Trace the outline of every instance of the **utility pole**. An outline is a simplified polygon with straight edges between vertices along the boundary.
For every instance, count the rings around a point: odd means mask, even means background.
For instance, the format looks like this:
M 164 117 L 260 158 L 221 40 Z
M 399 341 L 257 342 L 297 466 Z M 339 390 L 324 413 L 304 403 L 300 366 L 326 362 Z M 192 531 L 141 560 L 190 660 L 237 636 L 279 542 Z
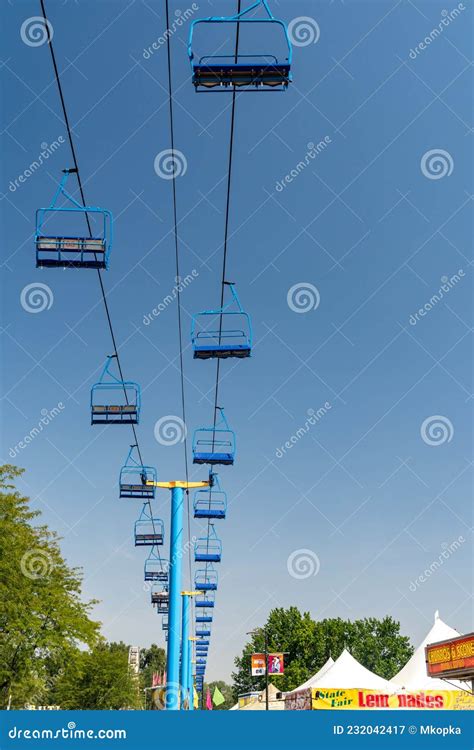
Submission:
M 158 482 L 148 481 L 147 485 L 171 490 L 171 523 L 170 546 L 169 587 L 169 614 L 167 664 L 167 676 L 165 710 L 179 710 L 179 688 L 180 668 L 179 664 L 180 654 L 181 618 L 180 606 L 183 547 L 183 523 L 184 489 L 205 487 L 209 486 L 209 481 L 197 482 L 176 481 L 166 482 Z

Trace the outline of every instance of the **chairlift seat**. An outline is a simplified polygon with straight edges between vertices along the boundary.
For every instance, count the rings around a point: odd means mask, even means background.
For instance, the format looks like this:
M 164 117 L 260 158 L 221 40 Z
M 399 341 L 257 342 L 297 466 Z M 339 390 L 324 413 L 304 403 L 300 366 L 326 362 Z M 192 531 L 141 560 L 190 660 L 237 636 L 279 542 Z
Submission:
M 198 490 L 194 493 L 193 502 L 194 518 L 209 519 L 223 519 L 226 517 L 227 505 L 227 494 L 221 488 L 217 475 L 213 474 L 215 478 L 213 487 Z M 235 456 L 235 447 L 233 449 L 233 456 Z
M 211 615 L 197 615 L 195 618 L 196 623 L 211 623 L 213 620 L 213 616 Z
M 49 206 L 37 209 L 36 214 L 35 242 L 36 250 L 36 267 L 49 267 L 99 269 L 107 269 L 109 264 L 109 257 L 113 242 L 113 218 L 110 211 L 94 206 L 85 206 L 78 202 L 71 193 L 66 191 L 66 184 L 71 173 L 76 172 L 76 169 L 65 169 L 61 180 Z M 56 221 L 67 221 L 73 218 L 83 217 L 89 223 L 89 215 L 99 220 L 102 226 L 95 236 L 91 237 L 45 232 L 47 220 L 55 217 Z M 67 204 L 62 206 L 56 205 L 60 196 L 66 199 Z
M 214 345 L 208 344 L 194 344 L 194 359 L 207 359 L 214 358 L 225 359 L 234 357 L 237 358 L 246 358 L 251 356 L 251 346 L 248 344 L 233 345 L 231 346 L 227 344 Z
M 122 498 L 140 499 L 145 500 L 154 499 L 155 495 L 155 485 L 147 482 L 157 482 L 157 472 L 155 468 L 150 466 L 146 466 L 141 463 L 141 458 L 136 445 L 131 445 L 125 464 L 121 467 L 119 478 L 119 497 Z M 135 452 L 137 457 L 133 453 Z
M 217 582 L 212 581 L 208 581 L 202 582 L 200 581 L 195 584 L 199 589 L 199 590 L 206 591 L 216 591 L 217 589 Z
M 193 459 L 193 463 L 198 464 L 206 464 L 215 465 L 219 464 L 226 465 L 232 465 L 234 462 L 234 457 L 233 453 L 205 452 L 195 452 Z
M 232 299 L 220 308 L 203 310 L 195 314 L 192 319 L 191 332 L 191 337 L 193 348 L 193 355 L 195 359 L 203 359 L 216 358 L 225 359 L 231 357 L 245 358 L 250 356 L 252 345 L 252 329 L 250 315 L 244 311 L 233 282 L 224 282 L 230 289 Z M 218 327 L 211 327 L 216 325 L 216 319 L 220 320 Z
M 166 571 L 154 570 L 150 570 L 145 569 L 144 576 L 144 581 L 148 582 L 153 581 L 166 583 L 169 579 L 168 573 Z
M 163 545 L 163 535 L 160 530 L 153 533 L 137 533 L 135 536 L 135 546 L 148 546 Z
M 36 267 L 84 268 L 107 269 L 106 252 L 106 240 L 102 238 L 91 238 L 60 236 L 36 236 Z
M 196 599 L 195 604 L 196 608 L 214 608 L 215 604 L 214 600 L 210 599 L 204 599 L 206 598 L 202 599 Z
M 206 58 L 202 58 L 199 62 L 194 64 L 192 81 L 196 89 L 200 86 L 207 88 L 213 88 L 218 86 L 227 87 L 253 87 L 257 88 L 261 86 L 278 87 L 286 88 L 291 81 L 290 67 L 288 63 L 281 64 L 275 59 L 269 63 L 263 63 L 257 60 L 241 63 L 230 64 L 203 62 Z
M 195 20 L 191 23 L 188 44 L 188 54 L 192 71 L 192 81 L 197 91 L 219 87 L 225 90 L 240 88 L 251 90 L 266 86 L 279 90 L 286 90 L 292 79 L 290 71 L 292 59 L 292 47 L 288 30 L 284 22 L 274 17 L 268 5 L 268 0 L 257 0 L 248 7 L 231 16 L 213 16 Z M 238 50 L 232 55 L 213 54 L 195 58 L 193 36 L 195 28 L 199 24 L 220 26 L 225 23 L 235 26 L 237 30 L 254 27 L 261 30 L 264 35 L 270 27 L 280 27 L 283 31 L 287 54 L 285 58 L 277 57 L 273 54 L 254 53 L 250 54 L 239 54 Z M 259 7 L 263 9 L 264 17 L 251 17 L 251 12 Z
M 221 552 L 195 552 L 195 562 L 221 562 Z
M 93 385 L 91 391 L 91 424 L 138 424 L 139 420 L 141 404 L 141 388 L 136 382 L 123 380 L 110 371 L 111 364 L 116 355 L 108 356 L 98 382 Z M 101 397 L 106 394 L 112 394 L 112 403 L 104 404 Z M 114 404 L 113 399 L 117 398 Z
M 163 519 L 151 517 L 149 510 L 145 504 L 139 518 L 135 523 L 134 530 L 135 547 L 145 546 L 149 546 L 153 547 L 163 545 L 164 541 L 164 524 Z
M 93 404 L 91 410 L 91 424 L 138 424 L 138 409 L 136 405 L 101 405 Z
M 152 605 L 156 606 L 158 614 L 168 614 L 169 610 L 169 592 L 159 591 L 161 592 L 151 591 L 151 601 Z
M 149 499 L 153 499 L 155 494 L 155 488 L 152 486 L 143 485 L 143 484 L 138 485 L 120 484 L 120 491 L 119 496 L 121 499 L 126 498 Z

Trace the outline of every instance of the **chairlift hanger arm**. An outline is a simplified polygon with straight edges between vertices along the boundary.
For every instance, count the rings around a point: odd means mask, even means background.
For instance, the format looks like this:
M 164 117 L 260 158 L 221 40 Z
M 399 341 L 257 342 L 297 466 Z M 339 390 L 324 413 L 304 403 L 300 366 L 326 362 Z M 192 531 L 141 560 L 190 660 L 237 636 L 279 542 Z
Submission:
M 195 26 L 200 23 L 275 23 L 283 28 L 288 50 L 288 61 L 291 65 L 292 57 L 292 46 L 288 35 L 288 31 L 285 22 L 279 19 L 275 18 L 269 8 L 267 0 L 258 0 L 250 6 L 239 13 L 232 16 L 211 16 L 195 20 L 191 23 L 188 44 L 188 56 L 192 64 L 194 57 L 194 53 L 192 49 L 192 43 Z M 260 6 L 262 5 L 268 17 L 264 18 L 244 18 L 244 16 Z

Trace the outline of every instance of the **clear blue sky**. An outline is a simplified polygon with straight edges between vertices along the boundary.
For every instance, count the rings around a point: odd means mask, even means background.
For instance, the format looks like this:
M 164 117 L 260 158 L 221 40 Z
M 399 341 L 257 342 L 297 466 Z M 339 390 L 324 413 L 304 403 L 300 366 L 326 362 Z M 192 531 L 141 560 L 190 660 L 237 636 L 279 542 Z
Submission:
M 434 1 L 322 2 L 280 0 L 271 6 L 286 21 L 307 16 L 319 41 L 294 48 L 294 82 L 286 94 L 239 94 L 237 103 L 228 272 L 254 322 L 256 351 L 249 361 L 224 363 L 220 401 L 239 440 L 236 467 L 221 469 L 221 480 L 231 502 L 227 520 L 219 524 L 224 550 L 207 678 L 227 678 L 250 629 L 262 624 L 271 607 L 295 605 L 317 617 L 394 616 L 416 644 L 431 626 L 434 610 L 461 632 L 471 628 L 471 425 L 472 300 L 470 251 L 472 244 L 472 6 L 468 5 L 425 44 L 419 45 L 457 5 Z M 49 202 L 61 169 L 72 164 L 67 142 L 13 191 L 10 187 L 38 156 L 43 146 L 66 136 L 47 45 L 29 46 L 19 35 L 24 20 L 41 14 L 37 0 L 5 5 L 3 26 L 1 207 L 3 238 L 3 459 L 27 468 L 21 487 L 59 535 L 68 561 L 84 568 L 84 595 L 102 600 L 96 611 L 107 637 L 143 646 L 162 641 L 161 623 L 142 588 L 143 551 L 133 548 L 132 529 L 140 505 L 117 498 L 117 477 L 131 438 L 128 428 L 89 427 L 89 392 L 111 347 L 95 272 L 34 269 L 34 211 Z M 161 479 L 183 478 L 183 445 L 161 446 L 154 437 L 155 422 L 165 415 L 180 415 L 176 305 L 170 305 L 147 326 L 142 321 L 171 291 L 175 280 L 170 183 L 154 172 L 155 155 L 169 148 L 165 46 L 146 58 L 142 54 L 165 30 L 163 2 L 48 0 L 47 4 L 87 201 L 111 209 L 116 217 L 116 240 L 105 282 L 126 376 L 143 384 L 143 418 L 138 428 L 145 461 L 156 465 Z M 192 311 L 218 304 L 223 238 L 230 95 L 195 95 L 186 56 L 186 23 L 172 37 L 176 146 L 185 156 L 188 170 L 177 181 L 182 274 L 198 273 L 183 294 L 186 345 Z M 193 361 L 189 345 L 184 353 L 189 431 L 211 419 L 215 364 Z M 50 287 L 51 307 L 34 315 L 21 305 L 21 290 L 37 281 Z M 287 572 L 289 555 L 306 548 L 320 560 L 318 574 L 297 580 Z M 298 283 L 317 287 L 319 306 L 305 313 L 293 311 L 287 301 L 288 290 Z M 10 452 L 59 401 L 66 407 L 14 460 Z M 332 408 L 279 459 L 277 452 L 326 401 Z M 325 139 L 327 146 L 281 190 L 275 186 L 307 157 L 308 145 Z M 430 445 L 419 431 L 428 417 L 440 417 L 446 431 Z M 235 2 L 200 0 L 198 15 L 233 11 Z M 422 318 L 411 319 L 455 273 L 459 277 Z M 169 531 L 169 497 L 163 492 L 156 506 Z M 425 583 L 416 581 L 437 560 Z M 172 1 L 172 14 L 189 6 Z M 446 550 L 462 536 L 455 552 Z

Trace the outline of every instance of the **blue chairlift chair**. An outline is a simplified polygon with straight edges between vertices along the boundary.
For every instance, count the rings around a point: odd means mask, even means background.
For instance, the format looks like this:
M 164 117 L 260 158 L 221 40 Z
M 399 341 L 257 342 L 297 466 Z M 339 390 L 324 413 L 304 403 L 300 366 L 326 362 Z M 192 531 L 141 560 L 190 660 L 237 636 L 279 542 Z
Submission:
M 209 519 L 225 519 L 227 508 L 227 494 L 221 490 L 219 482 L 216 474 L 210 474 L 213 478 L 213 484 L 208 487 L 201 489 L 195 491 L 193 498 L 194 518 Z
M 139 424 L 141 401 L 141 389 L 137 383 L 130 381 L 124 381 L 110 371 L 112 360 L 116 359 L 116 355 L 109 355 L 99 380 L 91 389 L 91 424 Z
M 211 609 L 215 607 L 215 591 L 208 591 L 201 594 L 195 597 L 195 607 L 198 609 Z
M 163 545 L 164 541 L 164 523 L 162 519 L 153 517 L 150 511 L 149 505 L 145 503 L 142 509 L 139 519 L 135 522 L 134 531 L 135 547 L 149 546 L 154 547 L 158 545 Z
M 235 446 L 236 440 L 234 431 L 230 429 L 224 411 L 223 407 L 216 407 L 216 418 L 214 426 L 200 428 L 194 431 L 192 450 L 193 450 L 193 464 L 226 465 L 233 465 L 235 458 Z M 221 419 L 216 419 L 219 413 Z
M 240 358 L 246 358 L 251 355 L 252 343 L 252 330 L 250 316 L 243 310 L 233 282 L 223 282 L 230 287 L 232 298 L 227 304 L 220 308 L 202 311 L 194 315 L 192 320 L 191 337 L 193 348 L 193 355 L 195 359 L 223 358 L 235 357 Z M 236 305 L 236 309 L 229 309 Z
M 36 214 L 35 242 L 36 248 L 36 267 L 48 267 L 102 269 L 108 268 L 113 236 L 113 218 L 110 211 L 97 207 L 82 205 L 66 191 L 65 186 L 70 173 L 77 173 L 77 169 L 65 169 L 59 185 L 49 206 L 37 209 Z M 47 219 L 59 218 L 65 221 L 67 226 L 67 219 L 83 216 L 86 221 L 90 215 L 99 217 L 101 221 L 101 229 L 97 236 L 87 237 L 47 231 L 45 225 Z M 57 202 L 60 196 L 64 197 L 72 206 L 57 206 Z
M 215 531 L 214 526 L 210 524 L 209 532 L 207 537 L 202 537 L 197 539 L 194 546 L 194 553 L 195 562 L 220 562 L 222 554 L 222 544 Z
M 155 495 L 155 486 L 151 485 L 147 485 L 147 482 L 157 482 L 157 470 L 153 467 L 144 465 L 141 463 L 138 451 L 138 446 L 134 443 L 130 448 L 126 461 L 120 472 L 119 481 L 119 498 L 136 498 L 146 500 L 154 499 Z M 133 455 L 136 451 L 137 458 Z
M 188 56 L 190 60 L 192 72 L 192 82 L 197 92 L 209 91 L 216 88 L 221 91 L 233 91 L 237 88 L 247 90 L 258 90 L 265 86 L 269 87 L 273 90 L 286 90 L 291 80 L 292 47 L 286 24 L 272 15 L 267 0 L 258 0 L 234 16 L 212 16 L 192 21 L 188 42 Z M 195 29 L 198 24 L 216 25 L 233 24 L 239 29 L 241 25 L 255 25 L 260 24 L 259 29 L 263 34 L 270 25 L 276 25 L 282 28 L 288 56 L 283 59 L 269 53 L 240 54 L 238 49 L 232 54 L 221 55 L 216 53 L 196 58 L 193 48 L 193 38 Z M 246 17 L 250 12 L 261 6 L 266 14 L 265 18 Z
M 158 547 L 153 546 L 148 557 L 145 562 L 144 567 L 144 581 L 148 582 L 152 581 L 164 583 L 168 583 L 169 577 L 169 561 L 161 557 L 157 548 Z
M 202 612 L 198 614 L 197 614 L 195 618 L 195 622 L 198 623 L 212 623 L 213 619 L 213 617 L 212 613 Z
M 211 565 L 209 565 L 202 569 L 197 569 L 195 573 L 194 585 L 194 589 L 198 591 L 216 591 L 218 586 L 218 575 Z
M 159 614 L 169 614 L 169 591 L 167 585 L 162 586 L 154 585 L 151 591 L 151 602 L 153 606 L 156 606 L 157 612 Z

